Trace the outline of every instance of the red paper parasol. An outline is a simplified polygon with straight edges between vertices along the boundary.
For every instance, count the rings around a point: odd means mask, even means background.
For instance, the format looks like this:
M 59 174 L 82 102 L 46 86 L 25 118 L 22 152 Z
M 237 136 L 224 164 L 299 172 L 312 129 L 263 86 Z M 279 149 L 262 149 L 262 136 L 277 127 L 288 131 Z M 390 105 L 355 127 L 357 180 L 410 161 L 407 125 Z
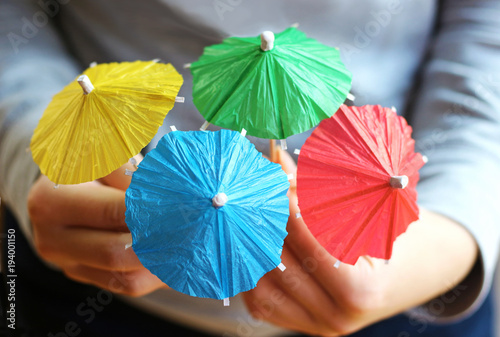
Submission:
M 418 153 L 414 153 L 414 141 L 411 137 L 412 128 L 391 109 L 377 106 L 350 107 L 343 105 L 333 117 L 323 120 L 303 146 L 298 159 L 297 192 L 302 217 L 312 233 L 323 246 L 340 261 L 354 265 L 360 256 L 367 255 L 388 260 L 391 256 L 394 239 L 405 231 L 410 223 L 418 219 L 418 212 L 416 186 L 419 178 L 418 169 L 424 165 L 424 158 Z

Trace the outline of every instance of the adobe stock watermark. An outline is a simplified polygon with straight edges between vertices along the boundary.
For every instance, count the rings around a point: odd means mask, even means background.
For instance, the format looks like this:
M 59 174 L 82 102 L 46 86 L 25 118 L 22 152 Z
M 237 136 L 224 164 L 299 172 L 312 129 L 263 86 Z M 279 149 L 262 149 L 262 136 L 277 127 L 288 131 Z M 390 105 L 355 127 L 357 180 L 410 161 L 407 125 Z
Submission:
M 252 337 L 257 336 L 258 328 L 263 325 L 265 320 L 273 315 L 279 306 L 285 304 L 286 298 L 286 294 L 281 290 L 276 288 L 272 290 L 267 299 L 258 302 L 254 299 L 254 304 L 259 307 L 259 311 L 253 313 L 253 317 L 248 318 L 247 316 L 237 318 L 238 324 L 236 328 L 236 335 L 242 337 Z M 291 291 L 298 291 L 301 284 L 306 280 L 311 277 L 310 274 L 316 271 L 320 264 L 332 256 L 322 247 L 315 250 L 313 255 L 303 259 L 301 265 L 287 266 L 287 269 L 281 275 L 282 281 L 288 286 Z M 230 333 L 224 333 L 223 337 L 235 336 Z
M 487 118 L 487 111 L 483 110 L 484 102 L 495 98 L 500 91 L 500 73 L 492 73 L 485 76 L 482 81 L 478 81 L 471 89 L 472 91 L 470 95 L 466 95 L 460 102 L 451 103 L 446 111 L 444 111 L 442 120 L 444 123 L 443 127 L 437 127 L 430 131 L 425 137 L 418 139 L 415 146 L 415 150 L 428 156 L 432 155 L 434 151 L 442 145 L 450 140 L 450 131 L 467 126 L 472 120 L 476 119 L 475 115 L 480 114 L 484 114 L 483 118 Z
M 5 271 L 7 282 L 6 280 L 7 294 L 7 307 L 6 313 L 7 327 L 10 329 L 15 330 L 16 326 L 16 307 L 15 303 L 16 291 L 16 277 L 17 279 L 15 258 L 16 252 L 16 243 L 15 245 L 16 236 L 15 229 L 9 228 L 6 235 L 6 241 L 3 242 L 7 244 L 7 270 Z
M 468 287 L 464 285 L 457 285 L 451 290 L 437 298 L 434 299 L 422 307 L 420 307 L 418 311 L 409 315 L 409 324 L 416 329 L 416 332 L 420 334 L 424 333 L 428 326 L 440 317 L 446 309 L 446 306 L 450 305 L 455 302 Z M 401 331 L 396 337 L 411 337 L 411 334 L 407 331 Z
M 59 13 L 61 5 L 66 5 L 71 0 L 39 0 L 37 4 L 41 8 L 30 17 L 21 17 L 22 25 L 20 31 L 7 33 L 7 37 L 13 49 L 15 54 L 17 54 L 22 46 L 27 44 L 38 35 L 39 31 L 49 23 L 49 19 L 52 18 Z
M 377 10 L 371 10 L 370 14 L 373 19 L 365 23 L 362 27 L 356 25 L 353 29 L 355 34 L 352 44 L 343 42 L 339 46 L 340 50 L 342 50 L 345 61 L 348 63 L 353 55 L 361 52 L 361 50 L 367 47 L 372 43 L 373 39 L 380 35 L 383 30 L 388 27 L 392 20 L 394 15 L 400 14 L 403 10 L 403 6 L 400 0 L 389 0 L 387 3 L 385 8 Z
M 222 22 L 224 18 L 224 17 L 227 12 L 231 12 L 243 2 L 243 0 L 214 0 L 212 4 L 213 7 L 217 15 Z

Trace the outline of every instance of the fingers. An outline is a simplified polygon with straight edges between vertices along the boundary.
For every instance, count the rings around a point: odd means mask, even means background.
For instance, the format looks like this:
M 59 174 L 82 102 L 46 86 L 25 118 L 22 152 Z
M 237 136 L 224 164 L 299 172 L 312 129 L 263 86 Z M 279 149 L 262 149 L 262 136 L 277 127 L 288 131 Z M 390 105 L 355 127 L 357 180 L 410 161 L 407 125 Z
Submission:
M 101 185 L 96 182 L 92 182 L 75 185 L 62 185 L 55 189 L 53 183 L 46 177 L 42 175 L 37 181 L 30 192 L 28 200 L 28 206 L 31 219 L 35 226 L 59 226 L 63 225 L 82 226 L 92 228 L 128 232 L 128 229 L 125 223 L 125 193 L 117 189 Z
M 79 265 L 65 268 L 64 272 L 68 277 L 80 282 L 89 284 L 118 293 L 133 296 L 142 296 L 160 288 L 164 288 L 164 283 L 160 281 L 157 277 L 144 268 L 139 270 L 124 272 L 111 272 L 91 267 Z
M 242 294 L 249 311 L 255 319 L 267 321 L 281 327 L 292 330 L 306 332 L 315 331 L 315 322 L 309 313 L 286 292 L 279 288 L 270 278 L 265 277 L 258 281 L 258 287 Z M 276 296 L 270 296 L 271 293 Z
M 314 278 L 324 287 L 333 298 L 338 299 L 337 296 L 343 292 L 338 290 L 346 287 L 344 274 L 350 272 L 349 266 L 343 265 L 339 268 L 333 267 L 338 260 L 329 254 L 324 247 L 319 244 L 315 237 L 311 233 L 304 222 L 302 218 L 297 218 L 293 212 L 289 219 L 287 226 L 288 235 L 285 240 L 284 249 L 290 250 L 296 258 L 302 264 L 307 264 L 310 273 L 314 274 Z M 291 207 L 291 212 L 298 211 L 297 205 Z
M 114 271 L 130 271 L 144 268 L 132 248 L 125 249 L 125 246 L 132 241 L 131 235 L 127 233 L 121 233 L 106 231 L 99 231 L 91 229 L 69 227 L 59 230 L 63 233 L 50 233 L 57 241 L 57 245 L 50 248 L 51 254 L 46 254 L 46 258 L 59 265 L 72 264 L 79 264 L 91 267 Z
M 61 185 L 58 189 L 54 189 L 54 185 L 47 177 L 41 176 L 31 189 L 28 202 L 29 211 L 32 222 L 36 249 L 41 257 L 59 267 L 70 277 L 81 282 L 92 284 L 112 291 L 135 296 L 139 296 L 165 286 L 162 282 L 143 267 L 132 249 L 125 249 L 126 245 L 132 242 L 131 236 L 125 223 L 125 192 L 116 188 L 104 185 L 98 182 L 92 182 L 76 185 Z M 106 183 L 119 185 L 113 176 L 103 179 Z M 117 282 L 120 275 L 125 282 Z
M 285 248 L 282 257 L 282 261 L 288 267 L 284 272 L 274 270 L 265 275 L 259 282 L 257 287 L 251 291 L 244 294 L 246 303 L 253 316 L 258 319 L 263 319 L 286 328 L 313 334 L 335 336 L 338 331 L 336 327 L 339 317 L 342 317 L 342 313 L 336 302 L 324 288 L 315 278 L 313 274 L 316 267 L 313 260 L 299 261 L 289 249 Z
M 320 331 L 330 330 L 333 316 L 338 317 L 342 315 L 337 302 L 324 285 L 318 278 L 316 273 L 321 264 L 318 260 L 311 256 L 305 258 L 296 256 L 290 249 L 289 246 L 285 246 L 283 252 L 282 261 L 288 268 L 282 273 L 278 271 L 270 275 L 274 282 L 287 292 L 288 296 L 292 298 L 313 317 L 317 329 Z M 326 283 L 330 280 L 325 279 Z
M 136 165 L 132 164 L 130 161 L 126 163 L 119 168 L 108 175 L 98 180 L 98 181 L 107 186 L 113 187 L 125 191 L 130 184 L 132 177 L 125 174 L 126 170 L 132 171 L 132 172 L 136 171 L 137 167 L 143 158 L 142 154 L 139 154 L 133 157 L 136 161 Z

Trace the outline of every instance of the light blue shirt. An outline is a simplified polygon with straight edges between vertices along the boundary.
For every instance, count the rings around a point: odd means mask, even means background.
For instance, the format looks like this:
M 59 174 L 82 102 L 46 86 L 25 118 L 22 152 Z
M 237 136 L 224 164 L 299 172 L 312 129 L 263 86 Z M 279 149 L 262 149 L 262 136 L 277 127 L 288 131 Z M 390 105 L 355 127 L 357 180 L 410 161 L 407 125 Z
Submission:
M 191 74 L 182 65 L 197 60 L 205 46 L 216 43 L 229 36 L 256 36 L 264 30 L 281 31 L 298 21 L 301 30 L 322 43 L 340 48 L 344 62 L 353 75 L 353 92 L 356 96 L 356 105 L 371 104 L 395 106 L 413 125 L 418 150 L 430 159 L 421 171 L 421 180 L 418 188 L 420 205 L 458 221 L 473 234 L 480 248 L 480 272 L 468 277 L 467 294 L 458 298 L 439 319 L 462 317 L 475 309 L 490 289 L 499 246 L 500 228 L 500 179 L 500 35 L 500 2 L 491 0 L 466 1 L 354 0 L 349 1 L 251 0 L 157 0 L 59 1 L 58 8 L 42 6 L 35 1 L 4 0 L 0 6 L 0 195 L 17 216 L 27 236 L 31 236 L 26 206 L 27 193 L 39 171 L 26 150 L 34 128 L 50 99 L 92 61 L 101 62 L 159 58 L 174 65 L 184 75 L 185 83 L 178 95 L 186 97 L 186 104 L 177 104 L 167 117 L 164 126 L 175 124 L 179 130 L 196 130 L 204 121 L 191 102 Z M 223 322 L 229 331 L 236 331 L 244 309 L 240 302 L 229 315 L 217 309 L 220 305 L 169 293 L 151 295 L 134 302 L 146 309 L 160 311 L 181 321 L 204 326 L 207 330 L 218 331 L 215 322 Z M 288 139 L 290 149 L 299 148 L 309 132 Z M 260 151 L 266 151 L 267 141 L 252 138 Z M 55 25 L 43 19 L 60 12 Z M 276 332 L 267 328 L 257 335 L 271 335 Z

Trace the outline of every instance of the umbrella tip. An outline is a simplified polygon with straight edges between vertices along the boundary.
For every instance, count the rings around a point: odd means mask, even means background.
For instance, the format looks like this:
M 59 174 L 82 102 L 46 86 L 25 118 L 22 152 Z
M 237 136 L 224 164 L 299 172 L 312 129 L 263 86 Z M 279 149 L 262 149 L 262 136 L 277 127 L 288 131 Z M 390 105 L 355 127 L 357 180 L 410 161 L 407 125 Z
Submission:
M 224 298 L 223 301 L 223 305 L 225 306 L 229 306 L 230 304 L 229 298 Z
M 223 192 L 219 193 L 212 198 L 212 205 L 217 208 L 224 206 L 227 203 L 228 199 L 227 195 Z
M 281 149 L 285 151 L 287 150 L 287 144 L 286 139 L 281 139 L 280 141 Z
M 405 175 L 401 175 L 403 176 L 392 176 L 390 179 L 389 183 L 391 187 L 396 188 L 403 189 L 407 186 L 409 182 L 409 178 Z
M 81 75 L 77 80 L 79 84 L 82 88 L 83 90 L 85 95 L 88 95 L 94 88 L 94 87 L 87 75 Z
M 129 163 L 133 165 L 131 166 L 133 166 L 136 171 L 138 167 L 137 168 L 138 163 L 136 158 L 134 157 L 133 157 L 129 159 Z
M 339 268 L 341 263 L 340 260 L 337 260 L 334 265 L 334 268 L 338 269 Z
M 205 121 L 200 128 L 200 131 L 206 131 L 207 127 L 211 124 L 207 121 Z
M 427 163 L 429 159 L 428 158 L 428 157 L 424 155 L 423 154 L 422 159 L 425 165 Z
M 265 31 L 260 35 L 261 39 L 261 49 L 264 51 L 269 51 L 273 49 L 274 47 L 274 42 L 275 36 L 274 38 L 274 33 L 270 31 Z

